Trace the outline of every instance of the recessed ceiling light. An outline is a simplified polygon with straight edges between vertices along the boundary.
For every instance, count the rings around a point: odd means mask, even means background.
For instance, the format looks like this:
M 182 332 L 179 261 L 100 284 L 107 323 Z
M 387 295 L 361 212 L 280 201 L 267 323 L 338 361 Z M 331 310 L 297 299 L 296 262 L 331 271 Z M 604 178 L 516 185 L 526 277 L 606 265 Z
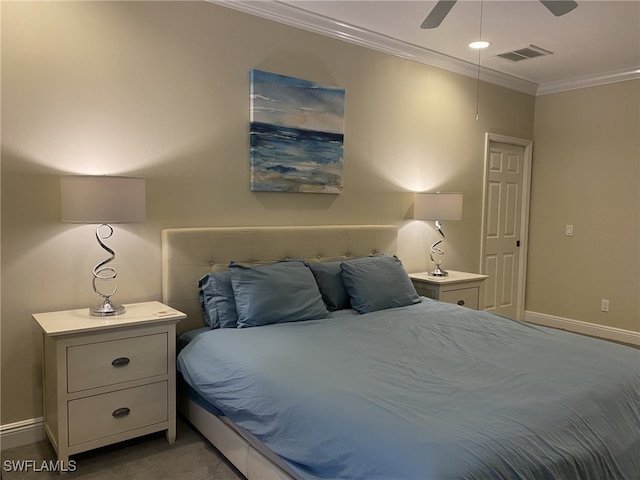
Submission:
M 469 47 L 473 49 L 482 49 L 487 48 L 490 44 L 490 42 L 486 41 L 476 41 L 469 44 Z

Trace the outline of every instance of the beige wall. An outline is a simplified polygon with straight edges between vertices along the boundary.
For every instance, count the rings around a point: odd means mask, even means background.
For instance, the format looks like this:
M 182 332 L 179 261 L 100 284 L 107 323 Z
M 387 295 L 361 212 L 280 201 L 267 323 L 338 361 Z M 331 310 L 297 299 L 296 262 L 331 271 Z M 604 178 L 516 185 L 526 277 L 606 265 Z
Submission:
M 461 191 L 465 193 L 463 220 L 447 225 L 447 266 L 454 269 L 478 271 L 484 140 L 485 131 L 532 139 L 534 97 L 494 86 L 481 85 L 480 120 L 474 120 L 476 84 L 474 80 L 202 2 L 2 2 L 2 420 L 2 424 L 41 416 L 40 338 L 33 326 L 30 313 L 84 307 L 96 300 L 90 285 L 91 267 L 104 257 L 93 237 L 93 227 L 59 223 L 59 174 L 137 174 L 147 179 L 147 222 L 117 227 L 111 245 L 116 249 L 120 303 L 160 299 L 160 230 L 165 227 L 214 225 L 391 223 L 400 225 L 399 254 L 410 271 L 427 269 L 426 244 L 437 238 L 432 226 L 405 220 L 412 203 L 411 190 Z M 249 191 L 248 113 L 249 109 L 249 72 L 253 67 L 346 88 L 344 192 L 340 195 L 255 193 Z
M 526 305 L 526 310 L 640 332 L 640 80 L 634 80 L 608 85 L 537 97 L 535 107 L 534 151 Z M 600 311 L 601 298 L 610 300 L 610 313 Z M 565 237 L 565 224 L 574 225 L 574 237 Z

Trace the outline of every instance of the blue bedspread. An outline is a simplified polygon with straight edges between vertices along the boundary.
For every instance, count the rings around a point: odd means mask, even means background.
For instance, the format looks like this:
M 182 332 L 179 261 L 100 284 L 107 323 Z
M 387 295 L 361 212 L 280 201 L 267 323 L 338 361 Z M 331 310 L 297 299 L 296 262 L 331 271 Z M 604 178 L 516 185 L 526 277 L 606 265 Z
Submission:
M 636 480 L 640 478 L 640 350 L 625 346 L 524 323 L 423 298 L 420 304 L 361 315 L 348 311 L 326 319 L 242 329 L 220 329 L 201 334 L 180 353 L 177 366 L 188 383 L 229 418 L 258 437 L 303 479 L 412 479 L 421 480 L 524 479 Z

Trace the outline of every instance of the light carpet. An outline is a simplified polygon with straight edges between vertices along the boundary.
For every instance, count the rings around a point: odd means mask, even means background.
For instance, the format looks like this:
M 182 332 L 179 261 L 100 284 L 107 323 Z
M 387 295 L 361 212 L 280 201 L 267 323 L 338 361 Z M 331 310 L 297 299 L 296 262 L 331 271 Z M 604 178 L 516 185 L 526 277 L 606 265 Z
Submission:
M 184 420 L 178 417 L 177 428 L 177 437 L 174 445 L 169 445 L 163 432 L 146 436 L 71 456 L 75 463 L 75 471 L 70 471 L 62 477 L 71 480 L 109 480 L 114 479 L 157 480 L 187 479 L 192 480 L 238 480 L 244 478 L 216 449 Z M 0 478 L 8 480 L 52 480 L 61 478 L 57 472 L 49 472 L 41 469 L 42 461 L 57 460 L 50 442 L 46 440 L 36 443 L 8 449 L 1 452 L 2 461 Z M 14 471 L 15 461 L 28 461 L 34 460 L 26 471 Z M 30 468 L 35 464 L 37 468 Z

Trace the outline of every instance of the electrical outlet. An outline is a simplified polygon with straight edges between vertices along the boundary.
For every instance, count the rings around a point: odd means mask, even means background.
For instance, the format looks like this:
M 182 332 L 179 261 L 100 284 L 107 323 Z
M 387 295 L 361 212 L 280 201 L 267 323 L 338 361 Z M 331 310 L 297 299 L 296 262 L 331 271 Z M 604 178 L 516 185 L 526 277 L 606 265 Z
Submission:
M 601 302 L 601 311 L 604 312 L 609 312 L 609 300 L 607 299 L 602 299 Z

